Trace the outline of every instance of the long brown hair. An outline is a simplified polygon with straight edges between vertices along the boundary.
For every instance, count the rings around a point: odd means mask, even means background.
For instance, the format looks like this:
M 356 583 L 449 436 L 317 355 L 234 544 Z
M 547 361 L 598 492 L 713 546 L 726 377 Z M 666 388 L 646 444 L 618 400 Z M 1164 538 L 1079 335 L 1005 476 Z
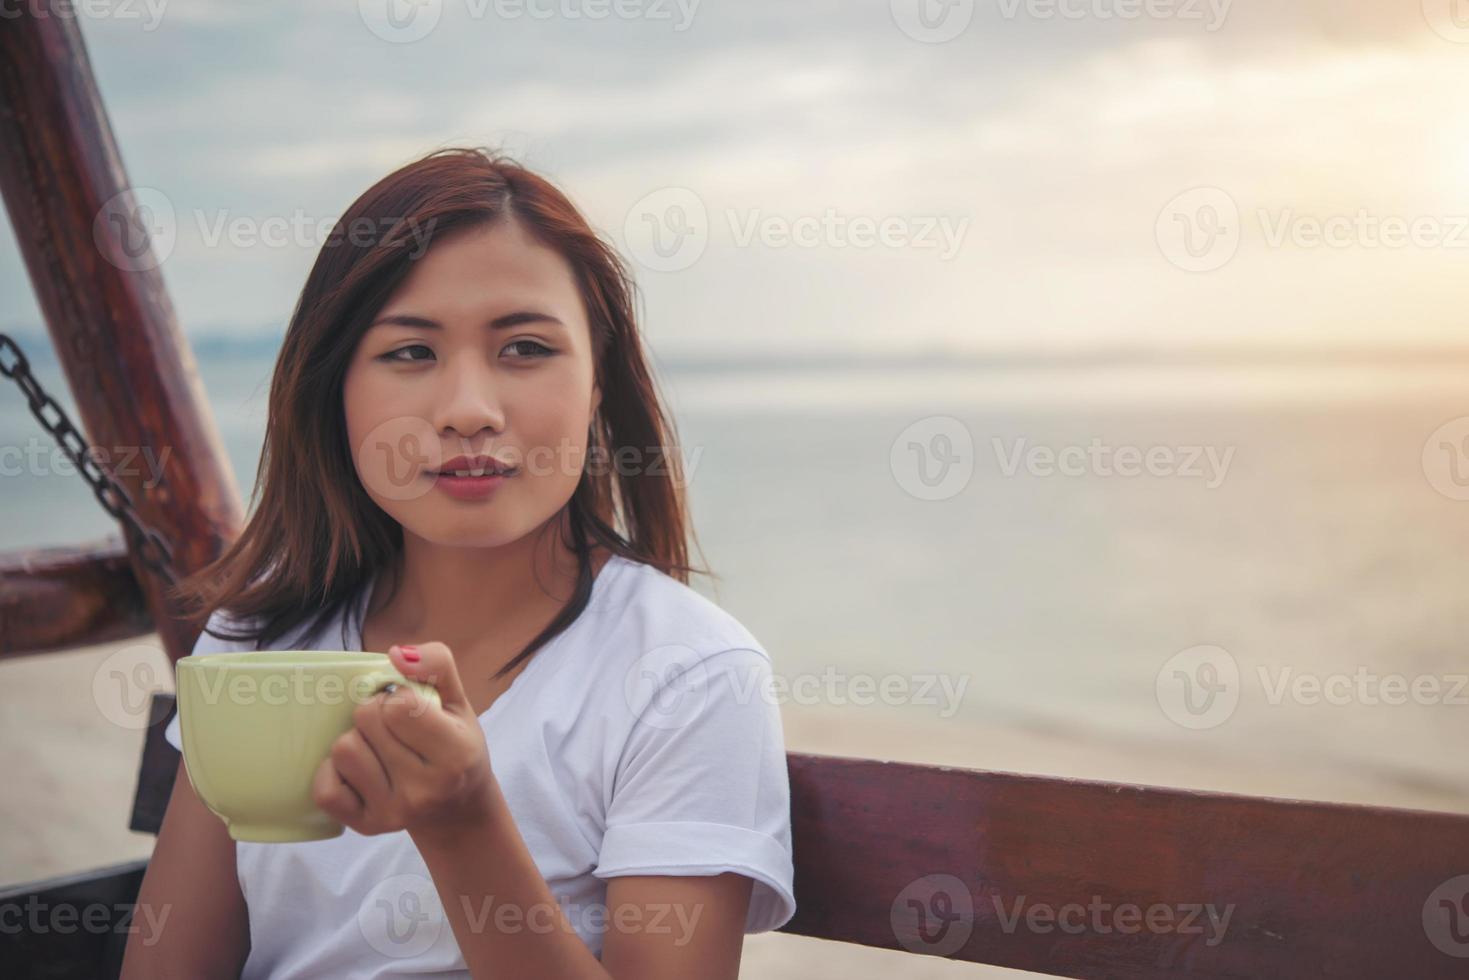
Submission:
M 646 363 L 632 305 L 636 287 L 616 251 L 601 240 L 566 196 L 551 183 L 498 152 L 476 147 L 439 149 L 389 174 L 352 202 L 319 252 L 291 318 L 273 371 L 266 431 L 252 497 L 259 501 L 241 534 L 217 559 L 179 582 L 172 591 L 189 622 L 200 628 L 221 607 L 245 633 L 208 632 L 225 640 L 251 640 L 264 649 L 298 625 L 313 620 L 313 629 L 350 603 L 382 564 L 402 561 L 402 527 L 368 496 L 355 469 L 345 421 L 342 384 L 358 340 L 432 240 L 461 229 L 516 219 L 535 239 L 563 256 L 572 268 L 587 313 L 601 402 L 589 434 L 588 459 L 626 447 L 654 455 L 656 465 L 584 469 L 572 497 L 556 518 L 571 537 L 563 543 L 576 555 L 579 571 L 572 599 L 546 628 L 495 675 L 507 673 L 574 622 L 589 602 L 593 580 L 590 551 L 594 542 L 623 557 L 653 566 L 687 584 L 689 573 L 709 573 L 687 563 L 691 538 L 677 435 Z

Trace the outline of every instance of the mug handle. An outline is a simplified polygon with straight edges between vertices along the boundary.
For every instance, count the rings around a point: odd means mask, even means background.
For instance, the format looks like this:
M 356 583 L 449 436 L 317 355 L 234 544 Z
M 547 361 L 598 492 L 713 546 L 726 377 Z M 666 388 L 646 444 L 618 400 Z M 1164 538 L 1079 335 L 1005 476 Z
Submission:
M 438 691 L 432 685 L 407 679 L 397 672 L 390 670 L 374 670 L 357 676 L 354 680 L 354 703 L 361 704 L 369 700 L 378 693 L 391 686 L 404 686 L 412 688 L 421 696 L 436 706 L 441 706 L 442 702 Z

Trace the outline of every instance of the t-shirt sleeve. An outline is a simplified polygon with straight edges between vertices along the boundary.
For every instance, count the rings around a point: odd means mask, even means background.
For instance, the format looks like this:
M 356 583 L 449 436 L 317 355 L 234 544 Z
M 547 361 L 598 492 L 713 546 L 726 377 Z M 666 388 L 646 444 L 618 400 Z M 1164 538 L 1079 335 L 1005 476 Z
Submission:
M 207 630 L 214 629 L 230 633 L 239 632 L 239 626 L 221 609 L 217 609 L 209 618 L 206 624 L 206 631 L 201 631 L 189 656 L 195 656 L 218 653 L 248 651 L 255 648 L 253 643 L 246 640 L 234 641 L 224 640 L 210 634 Z M 180 720 L 176 709 L 174 715 L 165 728 L 164 735 L 166 741 L 176 749 L 182 752 Z
M 733 648 L 700 658 L 683 648 L 671 647 L 643 656 L 629 673 L 621 693 L 634 720 L 618 758 L 598 862 L 593 874 L 600 878 L 628 875 L 713 875 L 733 871 L 753 879 L 746 934 L 777 929 L 795 913 L 789 782 L 779 705 L 771 694 L 772 670 L 768 655 L 759 650 Z

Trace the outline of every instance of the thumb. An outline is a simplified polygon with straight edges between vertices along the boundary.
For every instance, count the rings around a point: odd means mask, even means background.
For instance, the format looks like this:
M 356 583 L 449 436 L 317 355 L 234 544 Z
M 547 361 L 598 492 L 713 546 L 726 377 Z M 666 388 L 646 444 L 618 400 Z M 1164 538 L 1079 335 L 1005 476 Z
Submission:
M 458 713 L 469 710 L 469 701 L 462 684 L 452 652 L 448 646 L 439 642 L 428 642 L 416 645 L 393 645 L 388 652 L 393 664 L 406 678 L 433 686 L 437 691 L 444 709 Z

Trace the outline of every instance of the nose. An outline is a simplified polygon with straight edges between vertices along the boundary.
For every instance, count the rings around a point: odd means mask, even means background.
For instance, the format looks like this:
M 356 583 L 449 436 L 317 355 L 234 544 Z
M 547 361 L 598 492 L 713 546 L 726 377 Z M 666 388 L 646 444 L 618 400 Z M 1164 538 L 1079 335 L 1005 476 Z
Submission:
M 431 382 L 439 390 L 435 392 L 432 423 L 437 431 L 443 436 L 453 435 L 470 439 L 488 429 L 491 434 L 502 432 L 505 424 L 503 408 L 493 371 L 476 351 L 464 351 L 448 359 L 443 370 Z

